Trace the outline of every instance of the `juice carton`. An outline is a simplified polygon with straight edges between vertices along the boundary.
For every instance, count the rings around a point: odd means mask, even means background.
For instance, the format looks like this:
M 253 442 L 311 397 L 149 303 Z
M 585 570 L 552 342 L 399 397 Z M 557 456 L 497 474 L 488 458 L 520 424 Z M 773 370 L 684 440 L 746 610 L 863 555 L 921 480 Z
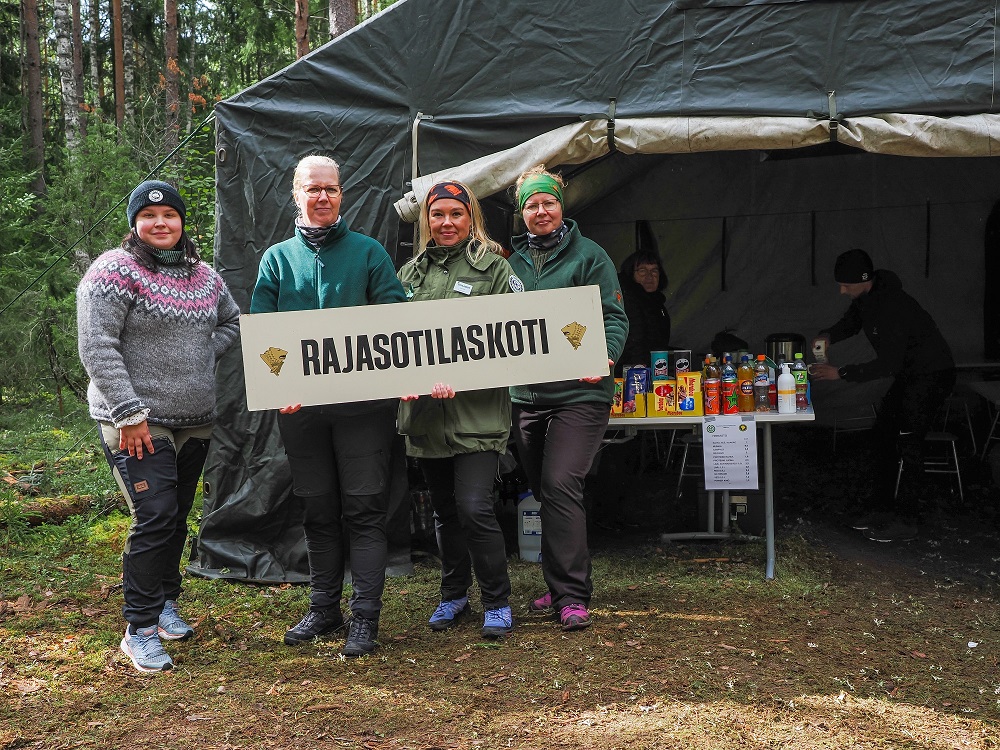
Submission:
M 698 372 L 678 373 L 677 380 L 676 401 L 680 414 L 686 416 L 704 416 L 704 409 L 702 387 L 702 373 Z
M 676 380 L 665 378 L 654 378 L 652 393 L 647 403 L 647 416 L 663 417 L 677 414 L 675 397 L 676 385 Z

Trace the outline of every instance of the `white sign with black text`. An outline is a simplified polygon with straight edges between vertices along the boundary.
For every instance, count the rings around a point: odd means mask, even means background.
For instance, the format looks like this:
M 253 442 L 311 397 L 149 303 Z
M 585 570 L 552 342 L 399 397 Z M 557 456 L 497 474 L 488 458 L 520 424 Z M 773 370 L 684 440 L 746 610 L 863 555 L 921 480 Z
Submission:
M 703 441 L 705 484 L 706 490 L 758 489 L 758 476 L 756 422 L 752 413 L 738 415 L 716 416 L 706 416 L 703 421 Z
M 318 405 L 429 393 L 436 382 L 444 382 L 459 391 L 610 375 L 599 286 L 593 286 L 453 299 L 331 309 L 241 315 L 240 324 L 248 409 L 255 410 L 278 408 L 291 404 Z

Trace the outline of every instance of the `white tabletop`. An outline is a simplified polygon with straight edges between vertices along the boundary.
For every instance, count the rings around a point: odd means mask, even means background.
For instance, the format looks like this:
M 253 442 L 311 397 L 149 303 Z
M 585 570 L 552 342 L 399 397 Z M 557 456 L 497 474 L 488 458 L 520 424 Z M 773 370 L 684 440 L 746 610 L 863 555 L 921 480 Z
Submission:
M 703 424 L 706 416 L 697 416 L 679 415 L 666 417 L 614 417 L 609 420 L 608 429 L 622 429 L 626 428 L 647 429 L 662 427 Z M 721 416 L 753 416 L 756 422 L 779 423 L 802 422 L 815 421 L 815 413 L 811 404 L 806 411 L 784 414 L 780 414 L 776 411 L 764 412 L 747 412 L 731 415 L 705 415 L 710 417 Z M 996 385 L 1000 388 L 1000 380 Z

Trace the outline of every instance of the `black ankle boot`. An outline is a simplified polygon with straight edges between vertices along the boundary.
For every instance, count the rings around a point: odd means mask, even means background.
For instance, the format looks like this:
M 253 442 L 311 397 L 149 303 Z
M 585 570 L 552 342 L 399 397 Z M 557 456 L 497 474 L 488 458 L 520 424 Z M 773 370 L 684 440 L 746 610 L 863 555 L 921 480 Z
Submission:
M 348 633 L 345 645 L 340 653 L 347 657 L 360 657 L 374 652 L 377 647 L 378 627 L 378 619 L 368 619 L 354 614 L 348 622 Z
M 344 627 L 344 621 L 343 616 L 338 606 L 323 610 L 310 610 L 299 623 L 285 633 L 284 643 L 288 645 L 298 645 L 332 633 Z

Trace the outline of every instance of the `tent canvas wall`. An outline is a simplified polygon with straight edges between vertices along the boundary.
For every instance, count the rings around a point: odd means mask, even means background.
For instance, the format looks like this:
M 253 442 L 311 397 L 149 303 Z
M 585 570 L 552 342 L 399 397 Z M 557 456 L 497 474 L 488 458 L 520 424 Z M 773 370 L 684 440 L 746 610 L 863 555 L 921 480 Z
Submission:
M 1000 190 L 992 155 L 1000 152 L 996 115 L 996 4 L 954 0 L 929 5 L 900 0 L 648 0 L 613 4 L 596 0 L 550 2 L 543 13 L 522 0 L 401 0 L 389 9 L 218 107 L 216 264 L 246 311 L 262 251 L 292 232 L 291 171 L 306 153 L 330 153 L 343 164 L 344 214 L 350 225 L 381 240 L 400 263 L 409 255 L 412 230 L 392 209 L 412 207 L 432 180 L 445 173 L 466 176 L 501 219 L 512 215 L 503 191 L 520 169 L 537 161 L 572 167 L 567 211 L 618 260 L 629 251 L 633 221 L 648 219 L 657 233 L 671 277 L 671 307 L 678 338 L 697 348 L 711 331 L 730 325 L 755 343 L 769 330 L 813 331 L 844 309 L 828 279 L 832 256 L 849 244 L 868 246 L 879 265 L 892 266 L 938 319 L 960 358 L 981 358 L 986 294 L 982 237 L 986 216 Z M 196 572 L 272 581 L 301 575 L 303 560 L 300 523 L 289 497 L 289 476 L 271 414 L 246 412 L 239 352 L 231 352 L 219 366 L 220 415 L 206 478 L 206 499 Z M 825 144 L 833 140 L 876 153 L 845 155 Z M 780 159 L 789 148 L 806 155 L 832 150 L 830 157 Z

